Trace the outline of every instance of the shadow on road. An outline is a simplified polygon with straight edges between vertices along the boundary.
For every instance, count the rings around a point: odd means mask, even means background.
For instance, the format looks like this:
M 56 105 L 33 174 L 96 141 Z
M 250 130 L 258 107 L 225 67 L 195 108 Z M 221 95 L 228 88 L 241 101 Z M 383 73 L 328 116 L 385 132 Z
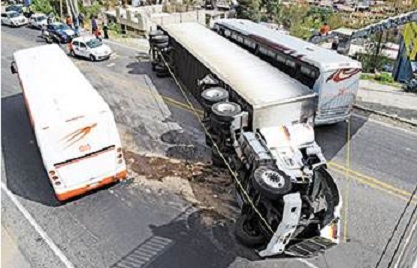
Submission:
M 210 210 L 200 210 L 187 215 L 182 214 L 168 224 L 160 226 L 150 226 L 153 236 L 130 252 L 111 267 L 170 267 L 193 268 L 197 267 L 201 268 L 208 267 L 224 268 L 229 267 L 231 263 L 235 261 L 236 257 L 240 257 L 252 261 L 260 259 L 254 251 L 243 247 L 237 242 L 233 234 L 233 222 Z
M 339 152 L 345 146 L 347 142 L 348 132 L 348 122 L 339 122 L 339 123 L 331 125 L 315 127 L 316 142 L 320 145 L 327 160 L 330 160 L 336 156 Z M 360 130 L 367 121 L 366 117 L 360 117 L 352 116 L 350 124 L 350 138 L 352 139 L 355 134 Z
M 2 152 L 4 159 L 4 167 L 7 179 L 7 186 L 13 193 L 26 199 L 40 203 L 49 206 L 58 206 L 59 204 L 55 197 L 53 189 L 46 174 L 39 150 L 35 138 L 24 103 L 23 97 L 21 93 L 8 97 L 2 98 L 1 105 L 2 116 L 1 121 L 2 133 L 1 137 L 2 143 Z

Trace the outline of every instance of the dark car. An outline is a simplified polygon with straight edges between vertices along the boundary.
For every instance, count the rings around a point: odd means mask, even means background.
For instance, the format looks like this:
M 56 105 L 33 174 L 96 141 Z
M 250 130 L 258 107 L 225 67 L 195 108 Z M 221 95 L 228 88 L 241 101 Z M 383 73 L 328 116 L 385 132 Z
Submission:
M 6 12 L 10 11 L 14 11 L 19 13 L 23 13 L 23 6 L 24 5 L 19 4 L 15 5 L 7 6 L 5 9 Z
M 61 23 L 53 23 L 48 25 L 47 24 L 47 29 L 54 42 L 59 43 L 70 43 L 74 37 L 75 38 L 77 36 L 74 30 L 69 27 L 68 25 Z

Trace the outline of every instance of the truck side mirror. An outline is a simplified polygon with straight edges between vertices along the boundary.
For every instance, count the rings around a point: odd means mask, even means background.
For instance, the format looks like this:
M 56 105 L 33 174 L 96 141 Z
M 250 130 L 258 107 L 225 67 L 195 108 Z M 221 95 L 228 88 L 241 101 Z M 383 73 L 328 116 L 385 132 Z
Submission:
M 14 60 L 11 64 L 11 72 L 12 74 L 16 74 L 17 72 L 17 68 L 15 63 Z

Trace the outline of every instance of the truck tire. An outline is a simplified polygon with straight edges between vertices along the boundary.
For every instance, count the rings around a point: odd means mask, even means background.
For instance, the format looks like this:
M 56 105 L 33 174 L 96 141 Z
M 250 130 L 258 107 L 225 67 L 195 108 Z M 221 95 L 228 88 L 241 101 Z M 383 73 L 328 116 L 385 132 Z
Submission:
M 154 30 L 149 32 L 149 37 L 155 37 L 153 36 L 163 35 L 164 33 L 163 31 L 159 30 Z
M 155 65 L 155 71 L 158 73 L 168 73 L 168 69 L 164 64 L 160 62 L 160 63 Z
M 152 66 L 152 70 L 155 71 L 156 71 L 156 66 L 161 62 L 157 60 L 154 60 L 151 62 Z
M 215 119 L 221 122 L 229 122 L 233 121 L 234 116 L 238 115 L 241 111 L 241 106 L 233 102 L 216 102 L 211 108 L 213 115 Z
M 168 43 L 169 37 L 165 35 L 156 35 L 158 36 L 154 36 L 151 40 L 152 43 L 155 44 L 164 43 Z
M 268 241 L 256 225 L 258 224 L 256 219 L 252 218 L 252 220 L 249 215 L 245 214 L 241 214 L 236 221 L 235 226 L 235 233 L 236 237 L 240 242 L 249 247 L 254 247 L 259 246 L 264 244 Z
M 160 78 L 165 78 L 170 76 L 170 73 L 168 72 L 164 73 L 162 72 L 158 72 L 157 71 L 156 76 Z
M 205 90 L 201 93 L 201 97 L 203 101 L 203 106 L 204 104 L 205 108 L 209 108 L 214 104 L 218 102 L 224 102 L 228 101 L 229 95 L 229 94 L 224 88 L 218 87 L 212 87 Z
M 287 193 L 291 190 L 292 186 L 290 177 L 280 170 L 266 167 L 260 167 L 254 171 L 253 178 L 253 182 L 254 188 L 259 191 L 268 198 L 275 199 L 279 198 Z
M 169 47 L 169 43 L 167 42 L 163 42 L 165 43 L 157 43 L 153 44 L 153 46 L 159 49 L 165 49 Z
M 212 153 L 211 157 L 212 161 L 212 165 L 219 168 L 225 168 L 226 166 L 226 165 L 223 159 L 217 151 L 217 149 L 216 148 L 212 148 Z

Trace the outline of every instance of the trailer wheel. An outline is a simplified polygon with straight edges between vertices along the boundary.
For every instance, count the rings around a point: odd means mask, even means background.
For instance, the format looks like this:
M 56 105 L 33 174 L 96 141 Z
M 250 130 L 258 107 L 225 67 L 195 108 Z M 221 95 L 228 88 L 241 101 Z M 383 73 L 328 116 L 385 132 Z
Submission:
M 152 66 L 152 70 L 155 71 L 156 71 L 156 66 L 161 62 L 159 61 L 155 60 L 151 62 Z
M 169 44 L 168 42 L 163 42 L 165 43 L 157 43 L 153 44 L 153 46 L 159 49 L 164 49 L 168 48 Z
M 218 102 L 223 102 L 227 101 L 229 97 L 229 93 L 223 88 L 219 87 L 214 87 L 204 90 L 201 94 L 201 98 L 202 96 L 203 104 L 207 107 L 205 108 L 209 108 L 214 104 Z
M 233 102 L 217 102 L 210 108 L 212 108 L 212 112 L 216 120 L 220 121 L 221 122 L 230 122 L 233 120 L 234 116 L 238 115 L 241 111 L 241 106 Z
M 168 68 L 162 63 L 160 61 L 160 63 L 155 65 L 155 71 L 158 73 L 166 73 L 168 72 Z
M 245 245 L 251 247 L 255 247 L 266 243 L 267 241 L 265 237 L 262 233 L 257 225 L 259 224 L 256 218 L 250 216 L 246 214 L 241 214 L 237 220 L 235 224 L 235 234 L 238 240 Z
M 255 170 L 253 176 L 253 180 L 254 188 L 259 191 L 267 197 L 274 199 L 278 198 L 287 193 L 291 190 L 292 186 L 290 177 L 280 170 L 276 169 L 273 169 L 265 167 L 260 167 Z
M 155 31 L 150 31 L 149 34 L 149 39 L 151 39 L 155 37 L 156 36 L 164 35 L 164 32 L 160 30 L 153 30 Z
M 168 43 L 169 37 L 165 35 L 159 35 L 152 37 L 151 42 L 155 44 L 164 43 Z
M 165 78 L 170 76 L 170 73 L 166 72 L 167 73 L 158 72 L 157 71 L 156 76 L 160 78 Z

